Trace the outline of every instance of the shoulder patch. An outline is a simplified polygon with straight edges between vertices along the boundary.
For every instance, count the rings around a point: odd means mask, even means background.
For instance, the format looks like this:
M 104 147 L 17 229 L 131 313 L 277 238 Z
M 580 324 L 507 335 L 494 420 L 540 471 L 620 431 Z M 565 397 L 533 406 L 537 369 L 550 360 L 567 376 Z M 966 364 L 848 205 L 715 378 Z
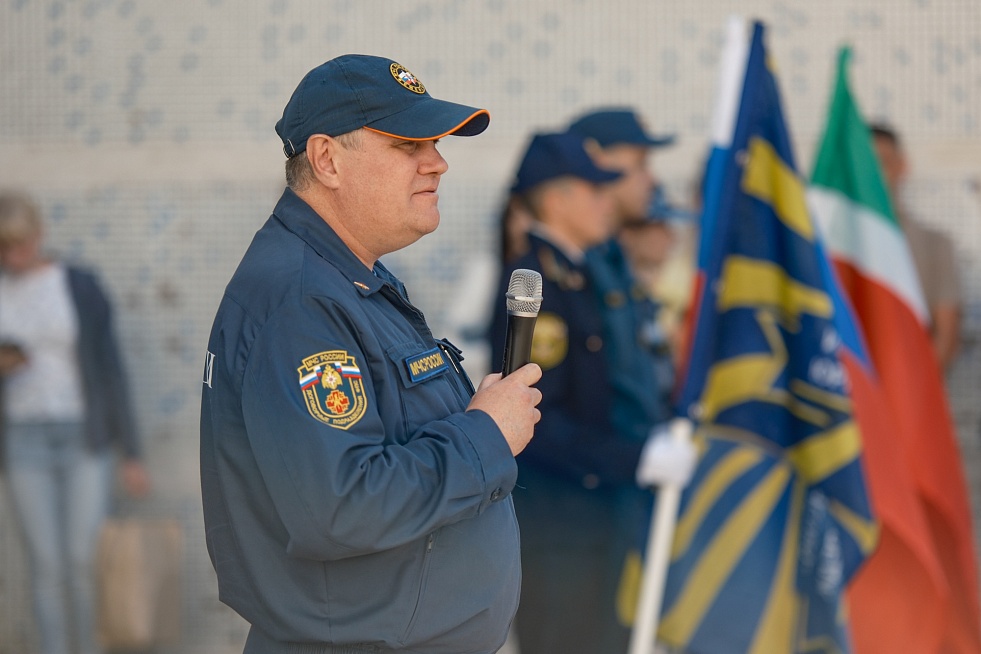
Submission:
M 553 250 L 542 246 L 537 253 L 543 276 L 558 285 L 560 289 L 576 291 L 581 290 L 585 287 L 585 279 L 579 271 L 571 269 L 557 259 Z
M 556 367 L 565 359 L 568 349 L 568 329 L 564 320 L 556 314 L 549 312 L 539 313 L 535 326 L 532 343 L 531 354 L 531 360 L 539 365 L 544 371 Z
M 353 356 L 342 350 L 332 350 L 318 353 L 303 359 L 302 364 L 298 369 L 299 385 L 309 413 L 316 419 L 333 427 L 345 430 L 357 423 L 365 414 L 367 407 L 367 399 L 360 370 Z

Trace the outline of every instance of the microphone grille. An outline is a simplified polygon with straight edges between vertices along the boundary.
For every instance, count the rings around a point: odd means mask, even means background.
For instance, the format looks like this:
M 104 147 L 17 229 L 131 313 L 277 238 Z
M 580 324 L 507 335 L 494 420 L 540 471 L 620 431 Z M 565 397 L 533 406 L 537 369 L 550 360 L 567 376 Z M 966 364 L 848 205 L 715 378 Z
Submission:
M 542 299 L 542 275 L 536 271 L 527 269 L 515 269 L 511 275 L 506 296 L 506 302 L 507 310 L 512 313 L 537 315 L 540 309 Z

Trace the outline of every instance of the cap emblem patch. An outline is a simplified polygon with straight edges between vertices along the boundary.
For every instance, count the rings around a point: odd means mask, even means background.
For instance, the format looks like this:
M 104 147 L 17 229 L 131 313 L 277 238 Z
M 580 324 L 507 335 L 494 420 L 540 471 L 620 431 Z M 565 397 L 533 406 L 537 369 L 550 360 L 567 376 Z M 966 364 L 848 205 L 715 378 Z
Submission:
M 390 66 L 390 71 L 395 80 L 401 85 L 412 92 L 419 94 L 424 94 L 426 90 L 425 86 L 408 70 L 400 64 L 393 62 Z
M 336 350 L 318 353 L 304 359 L 298 369 L 300 389 L 309 413 L 317 420 L 340 429 L 346 430 L 359 421 L 365 413 L 367 406 L 367 401 L 360 370 L 353 357 L 345 351 Z

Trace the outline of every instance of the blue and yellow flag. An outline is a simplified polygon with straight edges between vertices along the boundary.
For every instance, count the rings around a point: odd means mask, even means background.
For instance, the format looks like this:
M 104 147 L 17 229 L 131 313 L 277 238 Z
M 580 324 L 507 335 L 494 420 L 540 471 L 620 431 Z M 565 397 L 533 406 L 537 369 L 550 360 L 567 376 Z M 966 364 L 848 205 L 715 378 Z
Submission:
M 744 22 L 731 24 L 708 170 L 699 261 L 700 287 L 688 369 L 680 393 L 680 410 L 693 419 L 702 456 L 694 478 L 682 497 L 659 629 L 660 640 L 692 654 L 849 652 L 846 611 L 841 598 L 844 586 L 877 542 L 877 528 L 870 509 L 860 459 L 862 450 L 841 358 L 844 354 L 868 363 L 860 334 L 841 295 L 805 204 L 805 186 L 797 172 L 775 77 L 763 43 L 764 27 L 755 23 L 750 43 Z

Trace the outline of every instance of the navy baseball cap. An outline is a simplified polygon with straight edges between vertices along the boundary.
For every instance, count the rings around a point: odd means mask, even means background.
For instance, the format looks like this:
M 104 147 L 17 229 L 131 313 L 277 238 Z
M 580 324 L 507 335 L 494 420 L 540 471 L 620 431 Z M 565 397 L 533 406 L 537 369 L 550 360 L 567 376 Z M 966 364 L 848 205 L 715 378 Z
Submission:
M 604 183 L 611 182 L 621 177 L 621 173 L 600 168 L 595 165 L 585 149 L 582 137 L 573 133 L 534 134 L 519 167 L 515 181 L 511 189 L 512 193 L 523 193 L 546 181 L 561 177 L 570 176 L 594 183 Z
M 308 138 L 314 134 L 341 135 L 364 127 L 383 134 L 407 140 L 433 140 L 447 135 L 472 136 L 483 132 L 489 124 L 490 116 L 487 110 L 444 101 L 432 97 L 420 80 L 402 65 L 390 59 L 370 55 L 346 54 L 328 61 L 310 71 L 297 86 L 276 125 L 276 131 L 283 142 L 286 155 L 290 157 L 305 150 Z
M 659 147 L 669 145 L 675 140 L 673 135 L 652 136 L 647 134 L 633 110 L 622 108 L 611 108 L 596 111 L 583 115 L 570 125 L 569 130 L 578 134 L 584 138 L 594 140 L 603 148 L 620 144 L 635 145 L 651 147 Z

